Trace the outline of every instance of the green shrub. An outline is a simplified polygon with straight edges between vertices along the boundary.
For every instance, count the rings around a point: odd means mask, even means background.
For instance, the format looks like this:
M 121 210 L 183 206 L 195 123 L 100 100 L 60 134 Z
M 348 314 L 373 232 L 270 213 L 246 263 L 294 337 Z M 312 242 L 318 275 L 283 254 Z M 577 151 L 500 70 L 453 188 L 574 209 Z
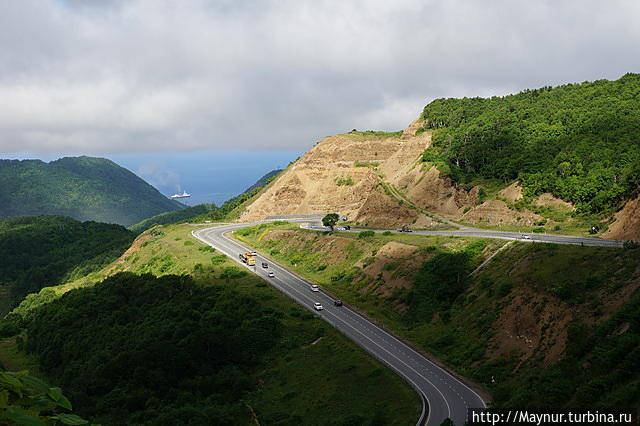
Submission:
M 353 179 L 349 176 L 350 177 L 336 177 L 334 180 L 337 186 L 350 186 L 354 185 L 354 183 Z
M 362 231 L 358 234 L 358 238 L 362 239 L 366 238 L 369 238 L 375 236 L 375 232 L 370 230 L 366 230 L 368 231 Z

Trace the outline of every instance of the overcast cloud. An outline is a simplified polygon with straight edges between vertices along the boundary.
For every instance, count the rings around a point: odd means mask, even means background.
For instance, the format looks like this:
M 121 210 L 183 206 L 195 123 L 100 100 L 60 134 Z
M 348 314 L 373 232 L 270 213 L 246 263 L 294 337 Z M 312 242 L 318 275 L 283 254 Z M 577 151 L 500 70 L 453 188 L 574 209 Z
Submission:
M 337 1 L 138 0 L 9 0 L 0 2 L 0 152 L 30 152 L 43 155 L 70 154 L 101 155 L 161 151 L 250 148 L 304 150 L 323 136 L 352 129 L 401 129 L 414 119 L 425 104 L 438 97 L 504 94 L 531 87 L 604 78 L 615 79 L 627 72 L 640 72 L 640 1 L 541 0 Z

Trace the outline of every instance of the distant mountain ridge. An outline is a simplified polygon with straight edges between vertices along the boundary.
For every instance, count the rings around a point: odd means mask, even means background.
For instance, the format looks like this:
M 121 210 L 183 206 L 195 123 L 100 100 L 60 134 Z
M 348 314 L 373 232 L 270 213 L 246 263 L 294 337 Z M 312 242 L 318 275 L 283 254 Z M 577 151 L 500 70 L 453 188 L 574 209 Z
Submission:
M 40 160 L 0 160 L 0 219 L 25 215 L 65 215 L 81 221 L 91 220 L 128 226 L 154 215 L 165 212 L 179 210 L 184 207 L 180 203 L 168 199 L 152 186 L 128 170 L 107 159 L 83 156 L 79 157 L 66 157 L 47 163 Z

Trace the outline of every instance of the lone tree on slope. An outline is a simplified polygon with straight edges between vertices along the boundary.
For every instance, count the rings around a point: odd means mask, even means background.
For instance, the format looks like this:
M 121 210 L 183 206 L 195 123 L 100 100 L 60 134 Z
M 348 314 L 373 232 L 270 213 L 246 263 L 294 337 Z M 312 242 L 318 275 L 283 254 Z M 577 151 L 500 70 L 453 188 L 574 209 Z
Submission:
M 329 226 L 333 232 L 333 230 L 335 225 L 339 219 L 339 215 L 335 213 L 330 213 L 325 216 L 322 220 L 323 225 L 325 226 Z

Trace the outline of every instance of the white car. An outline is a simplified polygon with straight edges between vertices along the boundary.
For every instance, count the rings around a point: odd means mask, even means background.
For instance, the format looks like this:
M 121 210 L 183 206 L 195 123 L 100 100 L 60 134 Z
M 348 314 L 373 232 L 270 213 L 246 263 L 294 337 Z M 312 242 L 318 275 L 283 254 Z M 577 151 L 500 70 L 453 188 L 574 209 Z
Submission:
M 319 286 L 314 284 L 315 285 L 311 285 L 311 291 L 315 292 L 319 292 Z
M 314 308 L 316 311 L 320 311 L 324 309 L 321 303 L 317 302 L 314 303 Z
M 274 273 L 271 271 L 268 272 L 268 277 L 270 278 L 274 278 L 275 274 L 274 276 Z
M 531 238 L 531 236 L 527 234 L 523 234 L 522 233 L 521 238 L 524 239 L 530 240 Z

